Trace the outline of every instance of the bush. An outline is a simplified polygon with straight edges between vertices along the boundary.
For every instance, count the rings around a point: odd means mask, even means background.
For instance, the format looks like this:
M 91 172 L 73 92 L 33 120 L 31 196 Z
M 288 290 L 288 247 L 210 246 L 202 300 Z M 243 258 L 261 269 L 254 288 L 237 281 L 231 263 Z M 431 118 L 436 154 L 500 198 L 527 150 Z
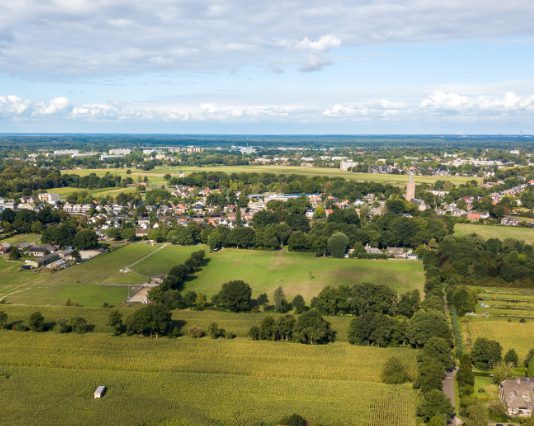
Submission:
M 202 328 L 194 326 L 190 328 L 188 332 L 188 336 L 192 338 L 201 338 L 205 336 L 206 335 L 205 331 Z
M 399 358 L 395 357 L 390 357 L 386 362 L 383 368 L 382 375 L 382 382 L 389 384 L 399 384 L 408 382 L 410 379 L 408 372 L 407 367 Z
M 221 328 L 219 328 L 217 323 L 213 322 L 208 326 L 208 330 L 207 331 L 210 336 L 212 339 L 216 339 L 220 337 L 224 337 L 225 335 L 225 330 Z
M 253 340 L 260 340 L 260 328 L 257 326 L 253 326 L 249 329 L 248 336 Z
M 297 414 L 293 414 L 290 416 L 282 418 L 279 422 L 279 425 L 284 426 L 306 426 L 307 424 L 306 420 L 301 416 Z
M 29 327 L 32 331 L 37 332 L 41 332 L 45 331 L 45 326 L 46 326 L 44 317 L 43 316 L 40 312 L 35 312 L 33 313 L 32 313 L 29 319 Z
M 226 339 L 233 339 L 237 337 L 235 333 L 230 331 L 227 331 L 225 334 Z

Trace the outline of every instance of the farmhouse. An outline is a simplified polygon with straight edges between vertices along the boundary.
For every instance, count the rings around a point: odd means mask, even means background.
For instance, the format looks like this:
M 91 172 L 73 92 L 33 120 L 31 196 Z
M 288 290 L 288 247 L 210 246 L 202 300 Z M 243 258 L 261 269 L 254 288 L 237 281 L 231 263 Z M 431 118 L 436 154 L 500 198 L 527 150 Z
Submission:
M 500 398 L 507 408 L 507 414 L 512 417 L 518 416 L 523 417 L 531 417 L 534 409 L 534 378 L 522 377 L 501 382 L 500 387 Z

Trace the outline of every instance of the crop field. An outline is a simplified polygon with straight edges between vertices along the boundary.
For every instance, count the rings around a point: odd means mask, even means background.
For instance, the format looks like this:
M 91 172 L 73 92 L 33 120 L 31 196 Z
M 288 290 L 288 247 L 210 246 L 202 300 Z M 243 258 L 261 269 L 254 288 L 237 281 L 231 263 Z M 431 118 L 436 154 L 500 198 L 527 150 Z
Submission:
M 415 289 L 422 289 L 424 281 L 423 267 L 421 262 L 413 261 L 375 260 L 319 258 L 312 254 L 291 252 L 285 250 L 275 251 L 265 251 L 225 249 L 210 255 L 210 264 L 197 274 L 197 278 L 188 283 L 187 288 L 210 296 L 218 292 L 223 283 L 230 280 L 240 279 L 249 283 L 255 295 L 266 293 L 271 296 L 278 286 L 282 286 L 287 296 L 302 295 L 308 302 L 326 286 L 349 285 L 367 282 L 387 285 L 400 292 L 404 292 Z
M 0 332 L 0 343 L 3 349 L 0 353 L 0 393 L 2 397 L 2 421 L 7 424 L 22 425 L 42 424 L 52 420 L 56 424 L 119 424 L 234 425 L 274 425 L 280 417 L 295 412 L 301 413 L 315 424 L 342 425 L 374 425 L 415 426 L 416 393 L 409 385 L 391 386 L 379 383 L 379 375 L 384 362 L 391 356 L 398 356 L 409 362 L 412 372 L 415 367 L 415 351 L 410 349 L 386 349 L 352 346 L 345 343 L 317 346 L 275 342 L 258 342 L 242 339 L 229 340 L 114 337 L 95 333 L 84 335 L 64 335 L 52 332 L 40 334 L 32 333 Z M 106 396 L 100 400 L 93 400 L 92 391 L 101 383 L 109 387 Z
M 477 308 L 477 314 L 493 318 L 497 318 L 517 320 L 522 318 L 534 320 L 534 289 L 527 289 L 484 287 L 478 287 L 477 292 L 478 298 L 480 302 Z
M 222 284 L 227 281 L 241 279 L 249 283 L 255 296 L 265 292 L 271 296 L 278 286 L 282 286 L 288 298 L 301 294 L 308 302 L 327 285 L 350 285 L 365 282 L 387 285 L 401 293 L 414 289 L 422 289 L 424 278 L 422 262 L 412 261 L 317 258 L 312 253 L 296 253 L 285 250 L 271 251 L 226 249 L 208 256 L 210 262 L 187 284 L 187 288 L 211 296 L 219 291 Z M 67 300 L 86 306 L 99 306 L 104 302 L 118 305 L 126 299 L 130 287 L 144 283 L 152 276 L 164 274 L 173 266 L 182 263 L 194 251 L 208 248 L 204 246 L 175 246 L 168 244 L 150 244 L 142 242 L 129 244 L 75 266 L 53 273 L 49 272 L 19 271 L 20 262 L 14 262 L 0 257 L 0 272 L 4 279 L 0 283 L 0 296 L 15 304 L 36 304 L 65 305 Z
M 529 228 L 494 225 L 472 224 L 459 224 L 461 223 L 455 225 L 455 235 L 460 236 L 469 235 L 475 233 L 486 239 L 493 238 L 497 238 L 503 240 L 507 238 L 513 238 L 518 240 L 522 240 L 529 244 L 534 244 L 534 228 Z
M 182 167 L 160 167 L 149 171 L 145 171 L 132 169 L 130 176 L 135 179 L 139 176 L 143 177 L 147 176 L 152 184 L 161 184 L 165 182 L 163 177 L 167 172 L 173 176 L 178 176 L 180 172 L 189 173 L 197 171 L 214 171 L 228 173 L 261 173 L 284 174 L 292 174 L 310 176 L 342 177 L 349 180 L 360 181 L 369 181 L 383 183 L 389 183 L 393 185 L 405 185 L 408 181 L 408 175 L 403 175 L 368 173 L 356 173 L 348 172 L 333 168 L 328 168 L 288 166 L 211 166 L 199 167 L 186 166 Z M 415 176 L 415 183 L 428 183 L 432 184 L 438 180 L 448 181 L 456 184 L 460 184 L 472 180 L 476 180 L 481 182 L 481 178 L 474 177 L 454 176 Z M 77 169 L 65 171 L 63 173 L 76 174 L 83 176 L 94 172 L 98 175 L 102 175 L 109 172 L 114 174 L 126 176 L 126 169 Z
M 517 320 L 511 320 L 484 318 L 465 318 L 463 321 L 464 335 L 468 348 L 479 336 L 498 341 L 503 346 L 503 353 L 512 348 L 516 350 L 519 356 L 520 360 L 524 359 L 529 350 L 534 348 L 534 320 L 528 320 L 524 323 L 521 323 Z

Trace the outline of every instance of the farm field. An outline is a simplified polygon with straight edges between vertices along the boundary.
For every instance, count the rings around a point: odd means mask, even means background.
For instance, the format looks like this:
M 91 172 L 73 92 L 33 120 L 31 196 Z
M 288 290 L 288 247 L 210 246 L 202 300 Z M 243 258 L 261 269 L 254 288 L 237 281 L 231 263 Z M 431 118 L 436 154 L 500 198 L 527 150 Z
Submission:
M 476 313 L 494 318 L 497 318 L 517 320 L 522 318 L 534 320 L 534 289 L 520 288 L 506 288 L 484 287 L 478 287 L 477 292 L 480 302 Z
M 497 225 L 467 224 L 459 223 L 455 225 L 455 235 L 459 236 L 463 236 L 475 233 L 486 239 L 493 238 L 497 238 L 503 240 L 507 238 L 513 238 L 518 240 L 522 240 L 529 244 L 534 244 L 534 228 L 526 228 L 506 226 Z
M 387 349 L 353 346 L 343 343 L 315 346 L 276 342 L 258 342 L 242 339 L 229 340 L 116 337 L 96 334 L 78 335 L 63 335 L 52 332 L 40 334 L 33 333 L 1 332 L 0 339 L 3 349 L 0 355 L 0 365 L 9 378 L 0 377 L 0 391 L 3 403 L 2 419 L 6 424 L 34 425 L 54 419 L 55 424 L 103 424 L 132 424 L 132 418 L 138 424 L 223 425 L 274 425 L 280 417 L 295 412 L 300 412 L 315 424 L 342 425 L 374 425 L 415 426 L 416 393 L 410 385 L 392 386 L 379 383 L 379 375 L 384 361 L 394 355 L 404 358 L 414 370 L 416 352 L 410 349 Z M 102 400 L 94 400 L 92 396 L 95 387 L 101 384 L 108 386 L 108 392 Z
M 512 348 L 516 350 L 519 356 L 520 360 L 523 360 L 530 349 L 534 348 L 534 321 L 528 319 L 525 323 L 521 323 L 517 320 L 510 321 L 503 319 L 473 318 L 464 318 L 463 323 L 465 341 L 468 347 L 479 337 L 483 337 L 497 341 L 503 346 L 503 355 L 508 350 Z
M 370 181 L 382 183 L 389 183 L 393 185 L 405 185 L 408 181 L 408 176 L 404 175 L 365 173 L 356 173 L 348 172 L 333 168 L 315 168 L 292 166 L 213 166 L 199 167 L 186 166 L 182 167 L 160 167 L 149 171 L 145 171 L 132 169 L 130 176 L 135 179 L 139 176 L 143 177 L 148 176 L 151 183 L 164 183 L 163 176 L 167 173 L 177 176 L 180 172 L 189 173 L 197 171 L 213 171 L 229 173 L 261 173 L 284 174 L 292 174 L 310 176 L 318 176 L 341 177 L 351 180 L 358 181 Z M 476 180 L 481 182 L 481 178 L 458 176 L 415 176 L 415 183 L 433 183 L 439 180 L 449 181 L 455 184 L 459 184 L 464 183 L 470 180 Z M 81 176 L 87 175 L 91 173 L 102 175 L 108 172 L 120 175 L 126 175 L 126 169 L 75 169 L 64 171 L 64 173 L 77 174 Z
M 271 295 L 281 285 L 289 298 L 301 293 L 308 303 L 327 285 L 348 285 L 366 282 L 388 285 L 399 292 L 422 288 L 424 281 L 422 262 L 410 261 L 318 258 L 310 253 L 295 253 L 284 250 L 271 251 L 225 249 L 209 255 L 210 262 L 187 284 L 187 288 L 211 296 L 219 291 L 224 282 L 237 279 L 246 280 L 251 286 L 255 296 L 265 292 Z M 181 263 L 194 251 L 203 249 L 207 250 L 205 246 L 178 246 L 140 242 L 126 245 L 111 252 L 100 255 L 86 262 L 55 273 L 46 272 L 18 271 L 19 264 L 0 257 L 0 271 L 6 279 L 0 282 L 0 297 L 6 297 L 11 304 L 64 305 L 68 299 L 84 306 L 100 306 L 104 301 L 118 306 L 128 296 L 128 287 L 144 283 L 152 276 L 167 273 L 171 267 Z
M 210 263 L 197 274 L 197 278 L 189 282 L 186 288 L 211 296 L 217 293 L 224 282 L 237 279 L 242 279 L 250 284 L 256 296 L 264 292 L 271 296 L 277 287 L 282 286 L 287 297 L 292 297 L 300 293 L 308 302 L 326 286 L 349 285 L 366 282 L 386 285 L 400 292 L 404 292 L 415 289 L 422 289 L 424 281 L 423 263 L 414 261 L 339 259 L 317 257 L 310 253 L 287 252 L 287 250 L 271 251 L 225 249 L 210 255 Z
M 38 241 L 41 238 L 40 234 L 19 234 L 0 240 L 0 243 L 8 243 L 13 244 L 23 242 L 33 243 Z

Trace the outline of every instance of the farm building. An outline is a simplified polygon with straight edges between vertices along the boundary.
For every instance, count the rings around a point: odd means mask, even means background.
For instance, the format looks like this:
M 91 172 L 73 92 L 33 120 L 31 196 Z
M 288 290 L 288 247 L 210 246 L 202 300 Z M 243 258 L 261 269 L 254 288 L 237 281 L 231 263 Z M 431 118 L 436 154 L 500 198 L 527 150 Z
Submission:
M 57 261 L 61 258 L 60 257 L 57 253 L 53 253 L 41 257 L 34 260 L 26 260 L 25 263 L 31 268 L 37 268 L 45 266 Z

